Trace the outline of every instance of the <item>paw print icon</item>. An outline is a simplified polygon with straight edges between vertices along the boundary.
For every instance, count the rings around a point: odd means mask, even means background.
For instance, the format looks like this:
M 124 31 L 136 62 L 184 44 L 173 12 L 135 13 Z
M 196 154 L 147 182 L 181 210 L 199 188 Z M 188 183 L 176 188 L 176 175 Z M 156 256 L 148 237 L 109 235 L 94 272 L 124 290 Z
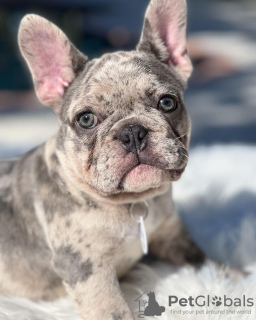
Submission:
M 213 296 L 212 303 L 212 304 L 217 306 L 217 307 L 221 305 L 222 304 L 221 297 L 219 297 L 215 296 L 214 298 Z

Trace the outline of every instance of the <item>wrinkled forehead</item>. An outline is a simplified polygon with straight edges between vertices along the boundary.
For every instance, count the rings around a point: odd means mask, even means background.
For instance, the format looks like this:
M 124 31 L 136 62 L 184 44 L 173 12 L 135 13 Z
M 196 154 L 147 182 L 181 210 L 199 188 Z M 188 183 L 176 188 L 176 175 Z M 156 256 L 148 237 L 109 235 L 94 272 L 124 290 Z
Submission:
M 68 105 L 65 106 L 65 114 L 70 120 L 76 114 L 84 108 L 97 108 L 102 110 L 106 115 L 110 115 L 119 107 L 130 109 L 141 102 L 143 104 L 151 97 L 167 94 L 172 94 L 178 96 L 184 92 L 184 85 L 174 70 L 166 65 L 161 63 L 151 55 L 141 53 L 133 52 L 118 52 L 104 55 L 102 58 L 89 62 L 85 69 L 74 82 L 71 88 L 68 99 Z

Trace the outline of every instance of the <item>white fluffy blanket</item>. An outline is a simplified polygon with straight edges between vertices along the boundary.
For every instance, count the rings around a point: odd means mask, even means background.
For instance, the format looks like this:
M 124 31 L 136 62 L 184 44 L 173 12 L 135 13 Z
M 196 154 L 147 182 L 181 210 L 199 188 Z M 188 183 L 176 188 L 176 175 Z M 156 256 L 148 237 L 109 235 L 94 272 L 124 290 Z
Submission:
M 205 248 L 208 253 L 223 262 L 228 261 L 232 264 L 245 268 L 255 260 L 256 228 L 255 200 L 256 196 L 256 172 L 254 166 L 256 162 L 256 147 L 242 146 L 215 146 L 206 148 L 197 148 L 192 150 L 189 165 L 182 179 L 174 186 L 174 195 L 183 217 L 191 228 L 192 233 L 203 248 L 207 244 Z M 256 267 L 250 267 L 250 275 L 234 283 L 225 277 L 225 272 L 219 273 L 209 261 L 200 271 L 196 272 L 190 267 L 176 269 L 166 263 L 159 263 L 149 266 L 142 264 L 136 267 L 121 284 L 123 292 L 137 319 L 140 313 L 137 298 L 145 292 L 154 291 L 158 304 L 165 307 L 165 312 L 160 316 L 150 317 L 147 319 L 181 319 L 218 320 L 255 319 L 255 305 L 251 307 L 227 306 L 223 305 L 225 295 L 234 302 L 237 299 L 250 298 L 256 304 Z M 0 297 L 0 320 L 81 320 L 70 300 L 66 298 L 50 303 L 35 303 L 25 299 Z M 210 306 L 205 307 L 191 306 L 183 307 L 177 304 L 171 307 L 168 306 L 168 297 L 174 295 L 180 298 L 203 296 L 210 295 Z M 221 299 L 222 304 L 218 306 L 211 304 L 212 300 L 215 296 Z M 213 231 L 211 228 L 214 221 L 221 221 Z M 231 217 L 238 219 L 235 226 L 231 226 L 235 220 Z
M 200 271 L 196 272 L 190 267 L 184 267 L 178 270 L 167 264 L 163 263 L 157 263 L 150 267 L 143 264 L 138 265 L 121 284 L 121 288 L 135 316 L 135 319 L 140 319 L 139 305 L 135 300 L 145 292 L 154 291 L 156 299 L 159 305 L 165 307 L 165 311 L 161 316 L 149 317 L 145 317 L 146 320 L 154 319 L 169 320 L 181 319 L 186 320 L 226 320 L 255 319 L 255 306 L 251 307 L 226 307 L 222 305 L 217 307 L 211 304 L 209 307 L 182 307 L 178 305 L 171 307 L 167 306 L 169 297 L 174 295 L 179 298 L 184 298 L 210 295 L 211 299 L 216 296 L 221 298 L 223 303 L 224 295 L 233 300 L 238 298 L 242 300 L 244 295 L 256 302 L 256 277 L 254 273 L 236 283 L 234 283 L 225 277 L 225 271 L 221 272 L 217 272 L 213 264 L 208 261 Z M 49 303 L 43 302 L 35 303 L 25 299 L 17 298 L 10 298 L 0 297 L 0 320 L 82 320 L 78 314 L 69 298 L 65 298 Z M 204 300 L 198 300 L 200 305 Z

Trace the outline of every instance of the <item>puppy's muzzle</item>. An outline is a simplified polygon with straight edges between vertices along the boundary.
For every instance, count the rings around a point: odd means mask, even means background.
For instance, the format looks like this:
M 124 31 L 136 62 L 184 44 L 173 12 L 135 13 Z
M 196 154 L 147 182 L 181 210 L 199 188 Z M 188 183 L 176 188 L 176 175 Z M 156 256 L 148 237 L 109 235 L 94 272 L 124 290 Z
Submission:
M 122 129 L 120 135 L 119 134 L 119 139 L 125 149 L 129 152 L 131 152 L 137 154 L 146 148 L 147 144 L 147 138 L 148 130 L 144 127 L 140 125 L 134 125 L 130 126 L 127 126 Z

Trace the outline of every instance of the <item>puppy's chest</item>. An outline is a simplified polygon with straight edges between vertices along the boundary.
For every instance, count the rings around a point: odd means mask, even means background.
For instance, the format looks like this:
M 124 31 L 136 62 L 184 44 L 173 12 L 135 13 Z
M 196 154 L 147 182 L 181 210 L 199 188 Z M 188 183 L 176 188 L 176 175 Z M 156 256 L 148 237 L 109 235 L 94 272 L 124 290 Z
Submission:
M 115 261 L 116 268 L 118 276 L 120 277 L 126 274 L 126 272 L 143 256 L 142 241 L 143 237 L 144 237 L 143 233 L 138 216 L 134 217 L 132 211 L 130 211 L 130 223 L 125 226 L 124 237 L 124 241 L 120 247 L 117 253 Z M 153 201 L 148 201 L 148 212 L 147 217 L 143 220 L 147 242 L 149 243 L 151 239 L 153 234 L 161 224 L 164 220 L 166 218 L 166 214 L 165 210 L 158 210 L 161 208 L 157 208 L 157 204 Z

